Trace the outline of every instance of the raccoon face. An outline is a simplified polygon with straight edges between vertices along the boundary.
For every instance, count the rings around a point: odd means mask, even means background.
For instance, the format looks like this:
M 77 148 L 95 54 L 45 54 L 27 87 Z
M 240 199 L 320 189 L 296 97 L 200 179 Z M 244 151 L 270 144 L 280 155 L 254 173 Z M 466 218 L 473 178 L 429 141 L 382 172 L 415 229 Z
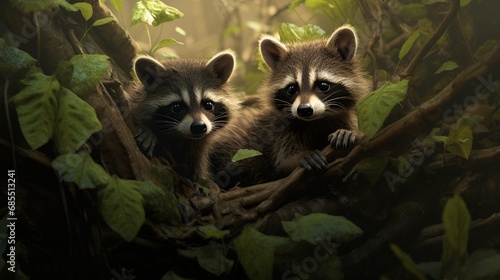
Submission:
M 231 107 L 235 106 L 228 97 L 228 93 L 226 89 L 226 83 L 232 74 L 235 64 L 235 59 L 232 52 L 226 51 L 218 54 L 207 62 L 196 60 L 173 60 L 163 64 L 151 58 L 143 57 L 136 60 L 135 65 L 135 70 L 144 87 L 145 95 L 138 109 L 139 121 L 156 135 L 161 138 L 175 136 L 194 140 L 202 138 L 225 125 L 228 121 Z
M 287 118 L 307 121 L 316 120 L 328 116 L 340 116 L 355 105 L 360 85 L 356 85 L 357 73 L 353 60 L 357 45 L 355 31 L 350 27 L 344 26 L 335 31 L 328 40 L 321 40 L 285 45 L 274 38 L 269 36 L 263 37 L 260 42 L 260 50 L 264 60 L 271 70 L 271 74 L 268 81 L 272 94 L 273 106 Z

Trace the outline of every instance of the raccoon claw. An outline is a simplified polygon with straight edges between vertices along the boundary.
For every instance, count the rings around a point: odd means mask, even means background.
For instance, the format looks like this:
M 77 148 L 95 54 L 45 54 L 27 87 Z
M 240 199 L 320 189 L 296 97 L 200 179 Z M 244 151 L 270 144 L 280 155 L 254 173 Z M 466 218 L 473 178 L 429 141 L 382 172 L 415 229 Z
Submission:
M 328 136 L 328 140 L 330 143 L 331 147 L 336 148 L 345 148 L 351 146 L 355 143 L 356 139 L 356 136 L 353 130 L 339 129 Z
M 321 154 L 319 150 L 315 150 L 310 153 L 304 156 L 300 161 L 300 165 L 309 171 L 322 171 L 326 169 L 327 167 L 327 159 Z

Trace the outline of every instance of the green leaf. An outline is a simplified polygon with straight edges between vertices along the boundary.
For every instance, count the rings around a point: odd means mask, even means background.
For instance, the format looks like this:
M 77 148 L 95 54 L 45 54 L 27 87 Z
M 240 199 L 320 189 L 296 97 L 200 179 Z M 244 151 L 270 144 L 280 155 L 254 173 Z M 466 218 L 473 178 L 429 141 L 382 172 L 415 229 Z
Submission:
M 23 70 L 31 68 L 37 61 L 27 53 L 11 46 L 7 45 L 4 39 L 0 39 L 0 74 L 7 78 Z
M 478 116 L 462 116 L 457 122 L 451 125 L 447 136 L 434 136 L 435 140 L 444 142 L 446 150 L 454 154 L 464 158 L 468 159 L 469 156 L 472 149 L 473 135 L 472 129 L 478 122 L 482 120 L 482 117 Z
M 288 242 L 287 238 L 272 236 L 267 236 L 250 227 L 246 227 L 239 236 L 234 241 L 235 248 L 239 259 L 248 277 L 252 280 L 268 280 L 272 279 L 274 259 L 274 252 L 276 248 Z
M 125 240 L 130 242 L 134 239 L 145 220 L 145 212 L 143 206 L 143 198 L 140 191 L 141 190 L 142 182 L 121 179 L 113 175 L 107 186 L 97 188 L 98 203 L 99 209 L 101 214 L 109 227 L 122 236 Z
M 454 251 L 463 262 L 467 255 L 467 245 L 469 233 L 469 229 L 471 217 L 466 205 L 462 198 L 456 194 L 454 197 L 448 200 L 445 206 L 442 217 L 445 233 L 444 237 L 452 247 L 453 253 Z M 449 259 L 443 259 L 444 262 Z
M 148 217 L 152 220 L 167 224 L 177 225 L 182 222 L 181 215 L 179 211 L 179 204 L 177 198 L 173 192 L 173 191 L 162 188 L 148 181 L 144 181 L 141 186 L 141 193 L 144 199 L 144 207 L 148 213 Z
M 405 57 L 412 47 L 417 39 L 418 39 L 421 33 L 422 32 L 418 29 L 412 33 L 407 39 L 400 50 L 398 57 L 400 61 L 401 60 Z
M 107 18 L 103 18 L 95 21 L 92 25 L 93 27 L 98 26 L 100 26 L 108 23 L 114 20 L 114 18 L 112 17 L 105 17 Z
M 340 216 L 333 216 L 322 213 L 314 213 L 306 216 L 298 216 L 292 222 L 282 221 L 283 228 L 293 241 L 306 241 L 312 244 L 317 245 L 319 241 L 326 240 L 331 240 L 338 243 L 349 240 L 363 233 L 362 230 L 344 217 Z
M 84 19 L 87 21 L 92 17 L 93 13 L 93 9 L 91 4 L 84 2 L 78 2 L 73 4 L 73 6 L 77 8 L 81 13 Z
M 54 8 L 58 5 L 58 1 L 48 0 L 9 0 L 10 4 L 15 8 L 26 14 L 38 11 L 46 10 Z
M 114 8 L 120 13 L 122 13 L 123 7 L 123 1 L 125 0 L 110 0 L 111 3 Z
M 312 24 L 308 24 L 304 26 L 299 27 L 291 23 L 281 23 L 278 30 L 280 37 L 281 42 L 286 43 L 299 42 L 317 39 L 322 37 L 326 33 L 320 27 Z
M 455 69 L 459 67 L 457 63 L 453 61 L 448 61 L 444 63 L 440 66 L 440 68 L 433 74 L 438 74 L 444 71 L 449 71 Z
M 166 273 L 161 279 L 162 280 L 189 280 L 191 279 L 181 277 L 177 275 L 172 271 L 170 271 Z
M 414 262 L 411 257 L 402 251 L 399 247 L 394 244 L 390 243 L 390 247 L 393 252 L 400 260 L 405 268 L 414 276 L 418 279 L 421 280 L 425 280 L 427 279 L 423 273 L 419 270 Z
M 60 91 L 60 85 L 54 76 L 47 76 L 40 72 L 33 72 L 20 82 L 26 86 L 12 98 L 16 108 L 21 130 L 26 140 L 32 149 L 37 149 L 52 139 L 54 133 L 57 108 L 57 102 L 55 92 Z
M 207 225 L 198 227 L 198 229 L 201 233 L 202 234 L 204 239 L 208 239 L 212 238 L 217 239 L 221 239 L 229 234 L 231 232 L 228 230 L 221 230 L 211 224 Z
M 488 52 L 492 50 L 494 46 L 496 46 L 497 41 L 492 39 L 493 40 L 489 40 L 482 44 L 474 53 L 474 58 L 477 60 L 481 60 L 484 55 Z
M 355 169 L 360 171 L 370 182 L 371 184 L 375 184 L 380 176 L 384 170 L 389 160 L 389 156 L 386 152 L 382 152 L 373 156 L 366 158 L 362 160 L 356 165 Z
M 60 92 L 57 95 L 58 106 L 57 121 L 54 137 L 55 146 L 59 154 L 73 153 L 78 149 L 89 139 L 91 135 L 101 130 L 101 124 L 97 117 L 94 109 L 86 102 L 69 90 L 65 88 L 61 88 Z
M 139 23 L 143 22 L 149 25 L 157 26 L 165 22 L 168 22 L 179 18 L 183 16 L 183 13 L 176 9 L 172 7 L 168 6 L 159 0 L 139 0 L 136 4 L 132 11 L 132 26 L 135 26 Z
M 470 4 L 471 0 L 460 0 L 460 7 L 464 7 Z
M 494 250 L 490 249 L 485 249 L 476 251 L 469 256 L 461 274 L 459 278 L 465 280 L 488 279 L 500 279 L 500 254 Z
M 385 120 L 392 110 L 394 106 L 403 100 L 407 91 L 408 85 L 408 78 L 396 83 L 388 82 L 378 89 L 358 102 L 356 106 L 358 113 L 358 122 L 360 130 L 367 136 L 373 136 L 382 126 Z
M 224 250 L 222 245 L 214 242 L 210 242 L 209 244 L 200 248 L 196 249 L 196 258 L 199 265 L 204 269 L 212 274 L 216 276 L 220 276 L 223 274 L 228 274 L 233 266 L 234 262 L 235 261 L 227 259 L 224 255 Z
M 92 189 L 99 187 L 106 186 L 109 182 L 111 178 L 109 174 L 99 164 L 95 163 L 88 153 L 80 153 L 76 154 L 66 154 L 58 156 L 52 163 L 52 167 L 57 171 L 64 181 L 76 183 L 80 189 Z
M 175 31 L 179 34 L 183 36 L 186 36 L 187 34 L 185 30 L 180 27 L 176 26 L 178 27 L 175 27 Z
M 289 5 L 288 9 L 289 7 L 289 10 L 293 10 L 294 9 L 298 6 L 306 2 L 304 1 L 306 0 L 295 0 Z
M 66 10 L 69 11 L 74 12 L 78 11 L 78 8 L 74 6 L 70 3 L 69 3 L 65 0 L 56 0 L 57 4 L 62 7 Z
M 231 160 L 233 161 L 231 162 L 235 162 L 249 158 L 261 155 L 263 154 L 260 151 L 248 149 L 239 149 L 233 156 Z
M 152 48 L 151 53 L 155 53 L 158 50 L 165 47 L 175 44 L 180 44 L 182 45 L 183 43 L 176 40 L 172 38 L 170 38 L 162 40 L 159 42 Z
M 71 58 L 70 62 L 73 66 L 73 70 L 70 84 L 64 84 L 62 85 L 70 89 L 79 96 L 81 96 L 89 92 L 95 91 L 95 89 L 100 80 L 104 78 L 108 73 L 108 68 L 111 66 L 107 55 L 89 54 L 79 54 L 81 55 L 76 55 Z

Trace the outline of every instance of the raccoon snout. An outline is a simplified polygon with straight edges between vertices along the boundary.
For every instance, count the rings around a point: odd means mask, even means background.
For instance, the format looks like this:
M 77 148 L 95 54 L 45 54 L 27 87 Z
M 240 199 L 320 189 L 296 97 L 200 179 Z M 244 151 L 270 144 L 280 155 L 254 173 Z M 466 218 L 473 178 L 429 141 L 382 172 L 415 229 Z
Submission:
M 191 132 L 196 135 L 200 135 L 204 134 L 207 130 L 207 126 L 206 125 L 203 121 L 199 120 L 195 120 L 197 121 L 193 121 L 190 127 Z
M 297 113 L 300 117 L 304 117 L 305 118 L 309 117 L 313 115 L 314 111 L 311 105 L 309 104 L 300 104 L 297 109 Z

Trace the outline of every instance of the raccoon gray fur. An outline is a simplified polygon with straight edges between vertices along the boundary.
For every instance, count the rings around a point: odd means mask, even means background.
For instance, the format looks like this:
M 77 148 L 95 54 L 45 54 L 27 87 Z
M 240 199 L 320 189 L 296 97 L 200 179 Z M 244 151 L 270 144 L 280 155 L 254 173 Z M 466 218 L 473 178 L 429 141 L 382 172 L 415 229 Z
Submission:
M 135 87 L 135 97 L 133 101 L 132 112 L 137 128 L 136 140 L 144 152 L 150 157 L 154 156 L 167 160 L 179 174 L 193 181 L 208 177 L 208 155 L 211 149 L 212 135 L 225 126 L 238 110 L 239 104 L 231 96 L 231 90 L 228 81 L 233 72 L 236 63 L 233 51 L 224 51 L 217 54 L 209 60 L 187 59 L 173 59 L 160 62 L 150 57 L 140 57 L 135 60 L 134 69 L 140 81 Z
M 355 103 L 370 92 L 369 82 L 361 70 L 358 59 L 355 55 L 357 46 L 357 38 L 353 28 L 347 25 L 339 28 L 327 39 L 299 43 L 285 44 L 270 36 L 264 36 L 260 41 L 260 51 L 264 60 L 271 70 L 261 89 L 264 104 L 260 110 L 249 110 L 225 131 L 233 135 L 220 135 L 219 146 L 211 156 L 212 174 L 221 187 L 230 187 L 239 182 L 240 186 L 250 185 L 284 177 L 300 165 L 309 170 L 324 170 L 327 164 L 326 159 L 318 152 L 329 144 L 336 148 L 352 145 L 361 134 L 357 126 L 357 117 L 355 111 Z M 240 148 L 260 150 L 263 155 L 231 163 L 231 156 Z

